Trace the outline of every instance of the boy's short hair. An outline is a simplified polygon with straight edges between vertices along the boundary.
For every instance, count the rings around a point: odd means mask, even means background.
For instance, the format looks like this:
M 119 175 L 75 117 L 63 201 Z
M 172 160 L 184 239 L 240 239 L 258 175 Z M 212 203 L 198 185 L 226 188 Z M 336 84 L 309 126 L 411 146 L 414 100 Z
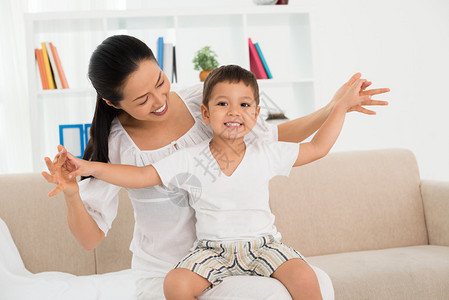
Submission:
M 203 99 L 202 104 L 208 107 L 209 100 L 213 89 L 217 84 L 223 82 L 236 83 L 243 82 L 246 86 L 250 86 L 252 88 L 255 100 L 257 105 L 259 105 L 259 90 L 257 81 L 253 73 L 237 65 L 226 65 L 215 69 L 208 75 L 204 83 L 203 90 Z

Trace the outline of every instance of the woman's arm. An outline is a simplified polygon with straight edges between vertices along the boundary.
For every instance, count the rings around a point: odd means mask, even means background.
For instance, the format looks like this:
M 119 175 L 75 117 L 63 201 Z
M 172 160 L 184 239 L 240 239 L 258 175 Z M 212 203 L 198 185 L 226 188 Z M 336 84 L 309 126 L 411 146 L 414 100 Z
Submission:
M 334 106 L 353 84 L 353 83 L 361 77 L 361 73 L 356 73 L 345 83 L 338 89 L 330 103 L 324 107 L 306 116 L 289 121 L 278 125 L 278 140 L 288 142 L 302 142 L 319 129 L 327 119 Z M 364 105 L 385 105 L 389 104 L 385 101 L 367 99 L 355 106 L 348 109 L 348 112 L 355 111 L 371 115 L 376 113 L 361 106 Z M 360 96 L 375 95 L 389 92 L 389 88 L 383 88 L 367 90 L 365 89 L 371 85 L 371 82 L 367 81 L 362 84 Z
M 68 177 L 69 171 L 63 167 L 62 161 L 55 160 L 53 163 L 49 158 L 44 158 L 50 173 L 42 172 L 42 174 L 48 182 L 56 184 L 58 186 L 48 194 L 52 196 L 62 191 L 64 193 L 67 209 L 67 217 L 69 228 L 74 236 L 82 247 L 87 250 L 92 250 L 101 242 L 104 237 L 104 233 L 98 226 L 94 219 L 90 215 L 84 206 L 79 193 L 79 187 L 75 179 L 71 179 Z

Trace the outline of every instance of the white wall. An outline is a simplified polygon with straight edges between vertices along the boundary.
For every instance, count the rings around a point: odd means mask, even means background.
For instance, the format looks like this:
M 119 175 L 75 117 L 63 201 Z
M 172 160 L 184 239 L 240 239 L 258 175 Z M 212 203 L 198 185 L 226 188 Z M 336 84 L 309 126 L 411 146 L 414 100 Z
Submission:
M 343 131 L 333 151 L 386 148 L 406 148 L 412 150 L 417 158 L 422 178 L 442 180 L 449 180 L 449 96 L 446 90 L 449 80 L 449 2 L 445 0 L 416 1 L 412 0 L 379 0 L 373 1 L 339 0 L 296 1 L 292 0 L 291 5 L 309 4 L 314 7 L 313 27 L 315 70 L 317 85 L 318 106 L 324 105 L 341 83 L 353 73 L 360 71 L 365 77 L 374 82 L 373 87 L 391 87 L 391 92 L 386 96 L 378 98 L 390 101 L 389 108 L 377 108 L 378 116 L 367 116 L 355 113 L 349 114 Z

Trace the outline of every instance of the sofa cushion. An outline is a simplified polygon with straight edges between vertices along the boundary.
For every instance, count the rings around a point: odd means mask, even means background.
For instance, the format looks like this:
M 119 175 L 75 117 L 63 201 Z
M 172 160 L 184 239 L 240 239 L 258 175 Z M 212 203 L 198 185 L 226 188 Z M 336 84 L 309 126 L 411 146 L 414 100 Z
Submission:
M 81 247 L 70 232 L 67 223 L 67 211 L 65 201 L 61 194 L 51 198 L 46 195 L 54 188 L 54 184 L 48 184 L 41 174 L 31 173 L 29 174 L 16 174 L 0 175 L 0 217 L 4 220 L 19 251 L 25 266 L 30 272 L 57 271 L 67 272 L 78 275 L 95 274 L 95 259 L 93 251 L 87 252 Z
M 393 299 L 397 300 L 430 299 L 447 299 L 449 292 L 449 247 L 424 245 L 426 246 L 416 246 L 377 250 L 335 254 L 312 257 L 308 257 L 308 262 L 324 270 L 331 278 L 334 286 L 336 299 L 354 299 L 361 300 L 365 299 L 388 300 Z
M 417 164 L 414 156 L 409 150 L 377 150 L 367 151 L 332 153 L 322 159 L 307 165 L 293 169 L 289 177 L 276 177 L 270 183 L 270 204 L 276 217 L 276 225 L 283 237 L 283 241 L 307 256 L 353 251 L 369 250 L 427 244 L 427 239 L 422 200 L 420 192 L 420 179 Z

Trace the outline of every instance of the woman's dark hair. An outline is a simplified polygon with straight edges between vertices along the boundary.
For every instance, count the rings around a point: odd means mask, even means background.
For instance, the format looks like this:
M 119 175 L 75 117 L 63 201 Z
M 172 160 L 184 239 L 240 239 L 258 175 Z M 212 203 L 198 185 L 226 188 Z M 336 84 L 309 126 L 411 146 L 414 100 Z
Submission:
M 144 43 L 138 39 L 131 36 L 123 35 L 117 35 L 106 38 L 94 51 L 91 56 L 88 71 L 88 76 L 97 93 L 96 107 L 90 131 L 90 138 L 85 150 L 83 159 L 102 162 L 108 162 L 108 139 L 112 122 L 120 110 L 109 105 L 102 99 L 106 99 L 117 107 L 120 107 L 120 102 L 123 98 L 123 86 L 129 75 L 137 70 L 140 62 L 144 60 L 156 60 L 150 48 Z
M 237 65 L 226 65 L 215 69 L 208 75 L 204 83 L 203 90 L 203 97 L 202 104 L 208 107 L 209 100 L 213 89 L 217 84 L 221 82 L 238 83 L 243 82 L 246 86 L 250 86 L 253 91 L 255 101 L 258 106 L 259 104 L 259 90 L 257 81 L 255 75 L 251 72 Z

